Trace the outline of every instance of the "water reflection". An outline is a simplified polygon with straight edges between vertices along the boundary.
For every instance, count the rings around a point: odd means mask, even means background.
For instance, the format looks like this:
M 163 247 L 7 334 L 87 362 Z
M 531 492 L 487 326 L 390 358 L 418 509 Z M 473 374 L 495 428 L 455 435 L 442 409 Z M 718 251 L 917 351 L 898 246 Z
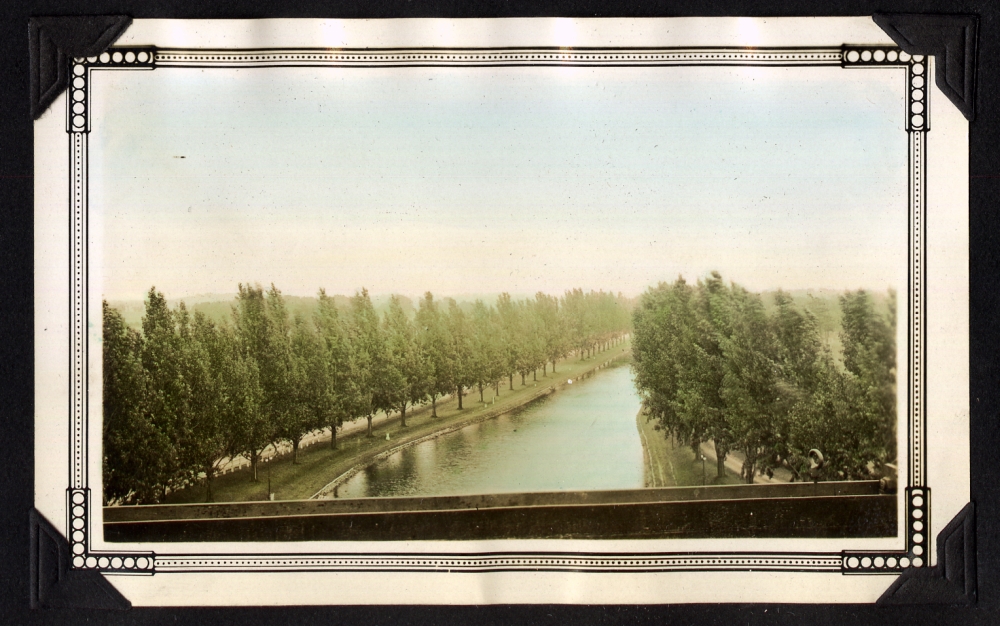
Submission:
M 337 489 L 340 498 L 421 495 L 449 495 L 566 490 L 628 489 L 643 487 L 642 449 L 635 418 L 640 406 L 628 365 L 619 365 L 602 370 L 514 412 L 482 422 L 402 450 L 356 474 Z

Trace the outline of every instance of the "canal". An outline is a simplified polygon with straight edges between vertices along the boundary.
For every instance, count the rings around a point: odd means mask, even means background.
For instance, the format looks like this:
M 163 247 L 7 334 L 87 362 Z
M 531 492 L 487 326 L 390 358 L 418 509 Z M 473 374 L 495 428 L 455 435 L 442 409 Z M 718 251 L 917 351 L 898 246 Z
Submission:
M 643 487 L 643 451 L 636 423 L 640 400 L 633 383 L 631 368 L 626 363 L 609 366 L 512 412 L 406 448 L 352 476 L 336 490 L 339 498 L 451 495 L 572 490 L 630 489 Z

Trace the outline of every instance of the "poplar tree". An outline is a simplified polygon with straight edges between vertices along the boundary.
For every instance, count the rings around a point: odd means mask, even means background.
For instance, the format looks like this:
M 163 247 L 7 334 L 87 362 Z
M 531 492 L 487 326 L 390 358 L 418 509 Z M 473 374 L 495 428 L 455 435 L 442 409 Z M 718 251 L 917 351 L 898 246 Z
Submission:
M 354 399 L 354 416 L 367 419 L 367 436 L 372 438 L 372 422 L 376 413 L 381 410 L 391 411 L 393 400 L 393 390 L 399 387 L 388 359 L 388 353 L 379 318 L 373 306 L 367 289 L 363 289 L 351 298 L 351 312 L 349 338 L 352 348 L 353 365 L 352 370 L 353 381 L 356 391 Z
M 245 411 L 235 416 L 234 431 L 234 453 L 245 455 L 251 465 L 251 482 L 258 482 L 258 464 L 263 451 L 275 438 L 275 428 L 274 411 L 281 409 L 276 404 L 275 386 L 280 376 L 280 364 L 274 364 L 271 360 L 273 349 L 271 344 L 274 333 L 272 326 L 273 315 L 268 315 L 264 293 L 262 287 L 239 284 L 237 302 L 233 309 L 237 358 L 234 374 L 237 379 L 234 383 L 241 387 L 241 403 Z
M 853 402 L 858 409 L 851 420 L 852 431 L 857 433 L 858 453 L 844 459 L 839 471 L 846 475 L 858 475 L 866 472 L 868 463 L 872 463 L 877 469 L 895 458 L 896 388 L 895 291 L 888 294 L 888 320 L 884 319 L 875 312 L 873 299 L 866 291 L 859 290 L 841 295 L 842 322 L 841 341 L 843 346 L 844 366 L 849 374 L 849 385 Z
M 862 291 L 841 295 L 843 366 L 820 338 L 819 323 L 810 312 L 798 310 L 792 297 L 780 291 L 774 295 L 774 313 L 768 313 L 760 296 L 732 283 L 727 287 L 715 271 L 693 288 L 680 279 L 671 286 L 663 283 L 646 291 L 634 313 L 633 358 L 636 384 L 648 416 L 659 421 L 664 431 L 676 435 L 697 452 L 702 441 L 715 441 L 719 478 L 724 477 L 724 460 L 730 449 L 743 452 L 742 478 L 749 484 L 758 473 L 770 476 L 780 465 L 788 468 L 796 479 L 806 479 L 809 449 L 821 449 L 828 462 L 827 476 L 844 479 L 878 477 L 883 465 L 895 458 L 895 323 L 894 294 L 889 293 L 887 316 L 877 315 L 872 297 Z M 586 299 L 578 294 L 569 299 L 570 308 Z M 602 320 L 614 310 L 602 307 Z
M 399 408 L 401 426 L 406 428 L 406 413 L 408 406 L 422 402 L 426 398 L 428 384 L 426 366 L 417 341 L 416 329 L 404 310 L 400 297 L 393 295 L 384 319 L 384 326 L 389 358 L 395 378 L 393 382 L 396 386 L 393 395 L 395 406 Z
M 472 346 L 470 368 L 474 382 L 478 387 L 480 395 L 480 402 L 484 402 L 484 386 L 498 385 L 503 374 L 501 363 L 503 352 L 500 342 L 500 333 L 498 316 L 493 308 L 488 306 L 480 300 L 476 300 L 473 307 L 471 323 L 472 331 Z
M 330 426 L 332 447 L 337 447 L 337 429 L 346 421 L 365 416 L 371 437 L 375 414 L 399 411 L 404 426 L 409 407 L 430 397 L 435 418 L 437 398 L 455 392 L 461 409 L 467 388 L 478 385 L 482 402 L 486 385 L 495 385 L 498 396 L 500 379 L 520 372 L 523 386 L 527 372 L 553 365 L 570 351 L 568 311 L 574 306 L 584 336 L 577 338 L 581 350 L 605 349 L 629 329 L 628 301 L 605 292 L 570 292 L 571 307 L 562 306 L 557 298 L 538 293 L 533 299 L 515 300 L 505 293 L 498 298 L 496 309 L 478 301 L 467 310 L 451 299 L 444 311 L 429 291 L 422 299 L 412 323 L 399 296 L 393 296 L 381 320 L 365 289 L 349 300 L 349 314 L 342 319 L 333 299 L 320 289 L 312 318 L 290 313 L 283 294 L 273 283 L 266 292 L 258 285 L 240 284 L 229 321 L 212 322 L 201 310 L 191 315 L 183 302 L 171 311 L 162 293 L 149 289 L 140 332 L 127 327 L 121 315 L 104 302 L 104 473 L 106 502 L 147 503 L 162 501 L 170 489 L 184 488 L 204 475 L 207 500 L 213 499 L 213 481 L 222 464 L 241 455 L 251 463 L 251 481 L 257 481 L 260 458 L 267 447 L 289 442 L 295 464 L 302 438 L 311 431 Z
M 355 376 L 353 372 L 354 363 L 347 329 L 335 305 L 334 299 L 328 296 L 323 288 L 318 291 L 318 305 L 313 317 L 318 335 L 320 354 L 323 363 L 322 380 L 320 411 L 320 423 L 330 427 L 331 433 L 331 448 L 337 449 L 337 430 L 345 421 L 353 418 L 352 408 L 354 400 L 359 394 L 353 383 Z
M 160 496 L 158 487 L 166 473 L 166 460 L 169 456 L 170 441 L 168 435 L 159 428 L 151 412 L 151 383 L 142 361 L 142 334 L 127 326 L 121 314 L 104 301 L 102 305 L 103 339 L 102 345 L 103 389 L 103 452 L 102 456 L 103 496 L 105 505 L 115 502 L 140 504 L 156 502 Z
M 290 342 L 289 387 L 288 399 L 289 403 L 278 436 L 292 445 L 292 464 L 298 464 L 298 452 L 302 440 L 307 434 L 320 429 L 325 425 L 324 416 L 328 399 L 326 395 L 328 387 L 326 364 L 319 337 L 314 326 L 300 314 L 296 314 L 292 323 Z
M 463 398 L 465 388 L 473 385 L 476 381 L 473 369 L 473 339 L 471 335 L 472 330 L 465 313 L 454 299 L 448 298 L 447 326 L 449 338 L 450 358 L 452 365 L 452 380 L 458 400 L 458 409 L 463 410 Z
M 432 405 L 432 416 L 437 418 L 436 405 L 437 399 L 442 395 L 452 392 L 456 387 L 455 383 L 453 354 L 447 322 L 432 294 L 428 291 L 419 304 L 416 316 L 418 343 L 427 370 L 428 380 L 427 392 L 430 396 Z
M 503 293 L 498 297 L 496 306 L 499 317 L 501 341 L 503 348 L 503 372 L 508 378 L 509 389 L 513 391 L 513 374 L 518 371 L 522 351 L 521 336 L 520 308 L 508 293 Z
M 547 364 L 551 363 L 554 374 L 558 359 L 566 357 L 568 350 L 568 339 L 565 319 L 560 310 L 558 298 L 538 292 L 535 297 L 534 309 L 539 321 L 539 327 L 543 340 L 542 350 L 544 357 L 542 364 L 544 376 Z
M 169 309 L 164 295 L 151 288 L 147 295 L 146 308 L 142 323 L 144 340 L 142 344 L 142 363 L 150 381 L 149 414 L 156 428 L 167 437 L 169 444 L 164 450 L 158 487 L 161 499 L 183 474 L 184 468 L 180 457 L 185 429 L 183 422 L 187 415 L 190 390 L 180 370 L 182 358 L 182 346 L 177 327 L 177 315 Z
M 188 382 L 191 394 L 187 421 L 188 435 L 183 456 L 185 465 L 193 470 L 205 473 L 206 489 L 206 501 L 211 502 L 213 498 L 212 486 L 214 478 L 223 460 L 233 447 L 230 439 L 232 432 L 226 420 L 231 416 L 226 407 L 227 395 L 223 372 L 229 367 L 227 361 L 231 356 L 227 338 L 217 327 L 200 312 L 196 312 L 189 331 L 183 332 L 184 342 L 183 376 Z

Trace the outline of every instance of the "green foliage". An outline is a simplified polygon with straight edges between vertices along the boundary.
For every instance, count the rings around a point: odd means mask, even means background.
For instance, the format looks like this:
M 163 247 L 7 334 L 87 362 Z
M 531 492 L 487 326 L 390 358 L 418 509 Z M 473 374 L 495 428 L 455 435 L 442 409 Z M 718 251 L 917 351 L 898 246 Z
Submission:
M 301 440 L 310 432 L 329 427 L 335 448 L 337 430 L 344 422 L 366 418 L 370 432 L 376 413 L 400 411 L 404 425 L 407 407 L 449 394 L 464 395 L 466 388 L 494 385 L 518 372 L 523 377 L 568 355 L 573 347 L 588 353 L 610 345 L 631 329 L 630 300 L 602 292 L 569 291 L 563 299 L 543 294 L 519 301 L 503 293 L 494 307 L 480 301 L 464 306 L 449 298 L 444 307 L 428 292 L 415 309 L 407 298 L 393 296 L 377 305 L 364 289 L 347 300 L 320 291 L 315 299 L 285 297 L 275 286 L 241 285 L 226 317 L 203 302 L 196 304 L 193 320 L 184 302 L 172 310 L 162 293 L 150 289 L 141 320 L 141 330 L 130 327 L 119 311 L 104 302 L 104 477 L 106 502 L 152 503 L 204 476 L 210 501 L 212 481 L 221 464 L 238 455 L 251 461 L 253 481 L 264 450 L 284 441 L 291 444 L 294 464 Z M 582 333 L 571 339 L 570 328 Z
M 252 466 L 252 480 L 257 481 L 257 466 L 262 450 L 275 439 L 277 428 L 274 412 L 281 409 L 275 406 L 278 380 L 281 374 L 280 364 L 273 365 L 268 361 L 275 350 L 272 344 L 272 316 L 268 315 L 264 294 L 262 288 L 240 285 L 233 313 L 235 346 L 240 362 L 247 366 L 239 383 L 242 387 L 247 401 L 244 406 L 246 411 L 235 416 L 236 420 L 231 426 L 233 434 L 233 452 L 246 455 Z
M 371 436 L 372 419 L 378 411 L 391 411 L 395 406 L 402 383 L 401 376 L 390 358 L 385 334 L 366 288 L 351 298 L 351 314 L 348 325 L 348 336 L 352 349 L 351 353 L 354 362 L 352 368 L 353 383 L 356 390 L 353 417 L 365 417 L 368 421 L 368 431 Z
M 424 356 L 427 379 L 427 392 L 433 403 L 442 395 L 449 393 L 455 388 L 454 375 L 454 359 L 452 343 L 447 322 L 432 294 L 428 291 L 419 303 L 416 315 L 417 339 L 420 351 Z
M 343 321 L 333 299 L 321 288 L 318 295 L 318 306 L 314 313 L 314 320 L 319 346 L 319 357 L 322 361 L 322 368 L 316 375 L 321 377 L 318 385 L 317 400 L 318 423 L 331 428 L 331 446 L 336 447 L 336 438 L 337 430 L 343 422 L 351 420 L 354 398 L 360 393 L 354 383 L 354 361 L 346 325 Z
M 403 307 L 402 300 L 394 296 L 391 301 L 384 319 L 384 324 L 391 375 L 391 399 L 395 402 L 394 406 L 400 408 L 404 427 L 407 405 L 421 403 L 427 396 L 428 382 L 424 357 L 417 340 L 416 329 Z
M 229 338 L 221 334 L 213 323 L 200 313 L 196 313 L 193 324 L 188 329 L 186 320 L 182 320 L 180 336 L 183 340 L 181 373 L 191 390 L 186 422 L 186 443 L 181 460 L 182 467 L 187 468 L 192 479 L 196 477 L 196 468 L 204 472 L 209 485 L 208 496 L 211 500 L 211 481 L 217 469 L 217 464 L 231 449 L 226 419 L 226 396 L 222 378 L 214 373 L 226 369 L 230 351 L 226 343 Z
M 463 406 L 463 397 L 464 389 L 476 383 L 475 373 L 473 369 L 474 359 L 473 355 L 474 341 L 472 335 L 472 329 L 465 313 L 455 300 L 448 298 L 448 310 L 446 326 L 449 339 L 450 359 L 452 370 L 452 381 L 455 386 L 460 410 Z
M 502 333 L 499 316 L 495 309 L 486 306 L 481 300 L 477 300 L 473 307 L 471 324 L 472 328 L 471 355 L 469 366 L 471 384 L 478 385 L 481 401 L 483 397 L 483 390 L 485 386 L 498 385 L 500 379 L 505 375 L 505 353 L 502 341 Z
M 157 426 L 151 413 L 151 380 L 142 363 L 143 339 L 140 333 L 127 327 L 121 315 L 104 301 L 103 306 L 103 442 L 103 477 L 105 502 L 147 503 L 157 501 L 158 487 L 167 479 L 165 461 L 171 456 L 169 435 Z
M 751 483 L 756 474 L 769 474 L 780 465 L 790 469 L 795 477 L 804 478 L 809 449 L 820 449 L 827 459 L 826 477 L 852 480 L 878 475 L 884 464 L 895 459 L 895 295 L 890 291 L 884 316 L 878 313 L 873 298 L 863 290 L 840 296 L 843 368 L 821 338 L 820 322 L 810 309 L 797 306 L 793 297 L 783 291 L 773 292 L 771 305 L 736 284 L 726 286 L 717 272 L 692 287 L 681 278 L 673 284 L 662 283 L 644 293 L 634 313 L 633 357 L 636 381 L 649 417 L 658 421 L 667 437 L 672 433 L 694 448 L 707 439 L 715 442 L 722 477 L 724 457 L 733 449 L 744 454 L 743 479 Z

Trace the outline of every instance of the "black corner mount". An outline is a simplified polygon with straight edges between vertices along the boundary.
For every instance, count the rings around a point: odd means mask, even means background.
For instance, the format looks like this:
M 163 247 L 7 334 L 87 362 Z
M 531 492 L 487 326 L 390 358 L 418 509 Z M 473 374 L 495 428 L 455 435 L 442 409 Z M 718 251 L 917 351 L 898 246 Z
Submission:
M 926 604 L 970 605 L 975 603 L 977 594 L 976 533 L 974 507 L 970 501 L 937 536 L 937 565 L 932 568 L 907 568 L 889 587 L 877 601 L 877 605 Z
M 31 112 L 33 119 L 38 119 L 67 86 L 69 81 L 69 59 L 96 56 L 108 48 L 131 24 L 132 19 L 127 16 L 79 16 L 75 17 L 33 17 L 29 21 L 30 81 Z
M 934 56 L 937 66 L 935 84 L 963 114 L 971 122 L 975 116 L 975 86 L 977 31 L 978 17 L 970 15 L 888 14 L 874 14 L 873 19 L 906 53 Z
M 131 603 L 123 596 L 97 571 L 70 568 L 72 557 L 68 542 L 37 510 L 31 509 L 30 514 L 30 603 L 32 608 L 131 609 Z

